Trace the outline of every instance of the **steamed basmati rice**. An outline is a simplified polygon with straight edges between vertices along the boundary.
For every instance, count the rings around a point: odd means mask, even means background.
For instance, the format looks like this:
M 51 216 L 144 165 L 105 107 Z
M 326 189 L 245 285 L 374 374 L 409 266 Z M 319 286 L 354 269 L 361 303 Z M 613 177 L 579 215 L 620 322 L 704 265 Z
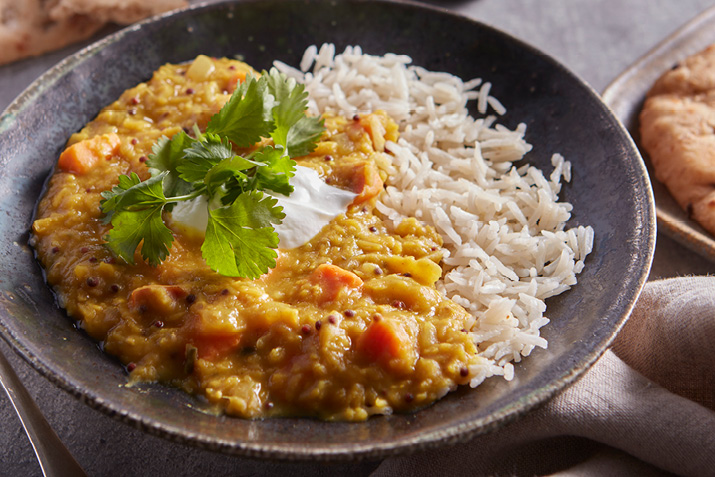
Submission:
M 451 74 L 431 71 L 412 65 L 409 56 L 392 54 L 377 56 L 363 54 L 360 47 L 349 47 L 337 56 L 333 44 L 324 44 L 320 48 L 312 46 L 307 49 L 298 69 L 276 61 L 279 70 L 305 84 L 310 96 L 309 111 L 316 115 L 329 111 L 348 116 L 383 109 L 398 122 L 401 136 L 397 143 L 387 142 L 386 147 L 394 157 L 393 170 L 377 208 L 394 225 L 407 216 L 414 216 L 436 228 L 442 235 L 449 254 L 443 261 L 446 271 L 437 285 L 441 292 L 463 306 L 474 318 L 470 332 L 483 359 L 476 367 L 471 385 L 476 386 L 489 376 L 501 375 L 510 380 L 514 375 L 513 362 L 518 362 L 536 347 L 547 348 L 547 342 L 540 334 L 540 328 L 548 323 L 544 299 L 563 293 L 576 283 L 576 275 L 583 270 L 585 257 L 592 251 L 594 232 L 590 225 L 566 229 L 572 205 L 558 200 L 562 182 L 571 180 L 571 166 L 560 154 L 554 154 L 551 160 L 553 171 L 546 177 L 540 169 L 526 164 L 517 164 L 533 147 L 524 140 L 526 124 L 510 130 L 496 122 L 506 110 L 503 104 L 490 95 L 491 83 L 476 79 L 465 82 Z M 480 117 L 472 117 L 466 107 L 469 100 L 474 100 Z

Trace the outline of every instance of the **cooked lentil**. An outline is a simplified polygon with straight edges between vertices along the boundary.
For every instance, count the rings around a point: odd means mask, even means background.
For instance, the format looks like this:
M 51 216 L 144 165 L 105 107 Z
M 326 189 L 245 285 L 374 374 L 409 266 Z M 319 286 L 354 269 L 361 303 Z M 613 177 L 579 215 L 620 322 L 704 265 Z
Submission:
M 463 308 L 436 292 L 434 284 L 441 274 L 442 240 L 435 230 L 409 218 L 391 230 L 373 207 L 391 159 L 384 151 L 384 139 L 396 139 L 396 124 L 382 112 L 350 118 L 325 116 L 326 131 L 315 151 L 297 162 L 320 172 L 327 182 L 359 193 L 357 200 L 305 245 L 280 252 L 276 267 L 256 280 L 224 277 L 210 270 L 200 255 L 201 237 L 167 220 L 176 236 L 169 257 L 156 268 L 143 263 L 138 255 L 136 266 L 115 259 L 102 244 L 109 226 L 101 221 L 100 193 L 113 187 L 121 174 L 135 172 L 144 180 L 150 175 L 145 163 L 153 145 L 162 135 L 170 137 L 182 129 L 190 131 L 195 123 L 203 130 L 210 116 L 217 112 L 250 68 L 232 59 L 209 59 L 213 68 L 186 69 L 186 65 L 163 65 L 150 80 L 128 90 L 67 142 L 69 146 L 98 137 L 105 142 L 105 160 L 99 160 L 84 172 L 56 169 L 38 206 L 32 234 L 36 250 L 62 306 L 107 351 L 125 363 L 131 382 L 162 382 L 202 396 L 227 414 L 249 418 L 292 415 L 311 416 L 333 420 L 363 420 L 371 415 L 414 410 L 431 403 L 470 378 L 469 367 L 478 361 L 475 345 L 463 331 L 471 319 Z M 377 120 L 384 131 L 373 130 Z

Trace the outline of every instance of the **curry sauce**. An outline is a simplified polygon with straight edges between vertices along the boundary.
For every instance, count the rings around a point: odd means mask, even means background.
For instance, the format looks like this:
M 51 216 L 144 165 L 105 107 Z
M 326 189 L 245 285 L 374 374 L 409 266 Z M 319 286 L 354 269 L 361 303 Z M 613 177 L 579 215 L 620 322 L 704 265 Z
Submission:
M 158 266 L 149 266 L 138 256 L 134 266 L 112 255 L 103 242 L 109 229 L 100 210 L 101 192 L 115 187 L 119 175 L 134 172 L 144 179 L 149 176 L 146 160 L 158 138 L 197 126 L 203 130 L 212 114 L 216 113 L 251 68 L 235 60 L 200 57 L 191 64 L 162 66 L 149 81 L 127 91 L 67 142 L 74 151 L 62 156 L 39 204 L 32 232 L 36 251 L 62 307 L 87 332 L 127 366 L 130 382 L 162 382 L 202 397 L 227 414 L 240 417 L 309 416 L 332 420 L 362 421 L 371 415 L 414 410 L 428 405 L 471 378 L 471 368 L 480 361 L 467 331 L 474 320 L 463 308 L 436 291 L 435 283 L 441 276 L 442 240 L 435 230 L 410 217 L 391 229 L 374 208 L 391 165 L 385 142 L 397 139 L 397 126 L 386 114 L 379 112 L 348 118 L 325 115 L 326 129 L 315 151 L 296 162 L 317 170 L 326 183 L 352 191 L 358 196 L 346 210 L 301 247 L 279 250 L 276 267 L 256 280 L 223 276 L 209 269 L 201 255 L 202 237 L 164 217 L 175 235 L 169 257 Z

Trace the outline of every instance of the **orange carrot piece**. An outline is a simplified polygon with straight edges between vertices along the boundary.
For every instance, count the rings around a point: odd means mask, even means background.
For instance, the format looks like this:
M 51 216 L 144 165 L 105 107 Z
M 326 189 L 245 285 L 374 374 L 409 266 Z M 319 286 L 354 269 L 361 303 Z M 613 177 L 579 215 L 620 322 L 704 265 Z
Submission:
M 196 348 L 196 357 L 212 361 L 235 352 L 245 335 L 245 329 L 236 320 L 231 312 L 223 313 L 206 312 L 204 308 L 200 306 L 195 309 L 190 309 L 182 327 L 182 335 L 185 336 L 186 342 Z
M 367 360 L 378 363 L 382 365 L 389 365 L 390 361 L 396 358 L 405 358 L 410 355 L 411 345 L 411 341 L 405 330 L 398 323 L 383 318 L 370 323 L 365 331 L 359 337 L 356 344 L 356 350 Z
M 211 361 L 221 356 L 228 354 L 237 348 L 241 339 L 241 335 L 239 332 L 219 331 L 214 331 L 210 332 L 198 332 L 191 337 L 190 341 L 197 349 L 198 358 Z
M 318 266 L 313 272 L 311 276 L 313 282 L 319 285 L 321 289 L 319 301 L 323 302 L 335 300 L 343 289 L 359 289 L 363 283 L 361 279 L 354 273 L 332 264 L 325 263 Z
M 104 134 L 106 135 L 96 136 L 76 143 L 70 146 L 61 153 L 58 162 L 58 167 L 64 171 L 80 175 L 86 174 L 90 170 L 102 159 L 108 158 L 114 155 L 117 151 L 121 142 L 119 137 L 116 133 Z
M 378 195 L 383 189 L 383 182 L 375 165 L 371 163 L 362 163 L 355 166 L 353 170 L 352 185 L 352 191 L 359 195 L 354 199 L 353 204 L 360 204 Z

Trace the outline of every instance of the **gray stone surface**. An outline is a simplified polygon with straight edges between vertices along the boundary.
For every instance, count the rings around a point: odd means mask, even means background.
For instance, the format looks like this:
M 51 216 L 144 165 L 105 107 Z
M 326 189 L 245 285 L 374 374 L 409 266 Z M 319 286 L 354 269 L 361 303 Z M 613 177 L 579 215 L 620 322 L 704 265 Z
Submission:
M 505 31 L 554 57 L 600 91 L 625 68 L 686 21 L 713 4 L 712 0 L 475 0 L 432 2 L 438 5 L 482 21 Z M 300 464 L 259 461 L 220 455 L 171 443 L 139 432 L 92 410 L 51 384 L 13 353 L 4 341 L 0 339 L 0 350 L 6 354 L 56 431 L 90 475 L 105 476 L 143 475 L 162 476 L 206 475 L 366 475 L 378 464 L 369 462 L 345 465 Z M 42 475 L 31 447 L 6 397 L 0 392 L 0 475 L 17 476 Z M 705 274 L 715 272 L 715 265 L 687 251 L 666 237 L 659 236 L 651 278 L 693 274 Z M 0 68 L 0 111 L 35 78 L 66 55 L 76 51 L 77 46 L 41 57 L 27 60 Z

